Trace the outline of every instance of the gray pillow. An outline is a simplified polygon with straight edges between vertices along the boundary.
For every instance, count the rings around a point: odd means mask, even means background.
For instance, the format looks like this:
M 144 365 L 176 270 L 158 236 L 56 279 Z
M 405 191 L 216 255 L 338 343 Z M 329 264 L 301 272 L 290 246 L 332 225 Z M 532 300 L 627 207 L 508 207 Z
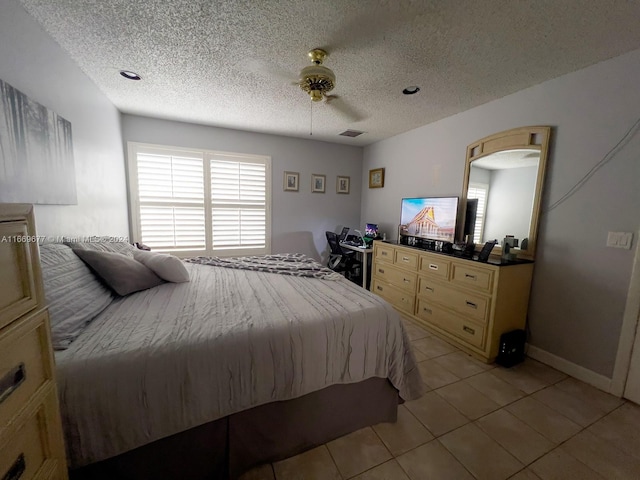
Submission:
M 88 324 L 113 301 L 113 294 L 91 271 L 85 263 L 78 258 L 67 245 L 51 243 L 40 246 L 40 256 L 45 295 L 49 310 L 53 347 L 57 350 L 66 349 Z
M 118 253 L 91 250 L 73 249 L 73 252 L 92 268 L 97 275 L 103 279 L 105 283 L 121 296 L 124 296 L 134 292 L 151 288 L 164 283 L 155 273 L 143 264 L 128 256 Z

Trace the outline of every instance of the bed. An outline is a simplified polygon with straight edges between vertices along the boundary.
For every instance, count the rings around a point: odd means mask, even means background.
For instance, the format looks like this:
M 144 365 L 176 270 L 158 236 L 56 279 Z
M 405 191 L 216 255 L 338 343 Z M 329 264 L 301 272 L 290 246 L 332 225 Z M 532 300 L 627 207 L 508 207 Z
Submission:
M 118 478 L 235 478 L 255 464 L 281 459 L 371 424 L 395 420 L 398 403 L 421 396 L 423 387 L 408 339 L 398 314 L 387 302 L 341 277 L 300 276 L 181 262 L 190 281 L 166 282 L 123 296 L 115 295 L 79 257 L 79 250 L 97 249 L 132 258 L 136 250 L 127 245 L 95 241 L 88 244 L 54 244 L 41 246 L 41 259 L 46 296 L 50 308 L 60 403 L 69 464 L 76 478 L 95 478 L 99 468 Z

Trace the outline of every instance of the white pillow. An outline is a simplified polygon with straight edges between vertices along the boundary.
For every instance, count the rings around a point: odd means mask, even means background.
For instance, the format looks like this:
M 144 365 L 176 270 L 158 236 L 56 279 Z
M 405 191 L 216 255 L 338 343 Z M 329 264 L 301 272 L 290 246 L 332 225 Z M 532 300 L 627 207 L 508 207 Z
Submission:
M 189 273 L 182 261 L 177 257 L 170 255 L 136 249 L 133 253 L 134 259 L 145 265 L 161 278 L 169 282 L 180 283 L 190 281 Z

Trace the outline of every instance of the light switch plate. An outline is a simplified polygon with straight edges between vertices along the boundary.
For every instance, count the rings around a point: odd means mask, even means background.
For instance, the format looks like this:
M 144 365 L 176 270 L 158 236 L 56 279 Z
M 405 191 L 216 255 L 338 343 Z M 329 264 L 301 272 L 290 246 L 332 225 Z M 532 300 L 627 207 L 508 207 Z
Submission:
M 630 249 L 631 247 L 633 237 L 633 233 L 629 232 L 608 232 L 607 242 L 606 246 L 616 248 Z

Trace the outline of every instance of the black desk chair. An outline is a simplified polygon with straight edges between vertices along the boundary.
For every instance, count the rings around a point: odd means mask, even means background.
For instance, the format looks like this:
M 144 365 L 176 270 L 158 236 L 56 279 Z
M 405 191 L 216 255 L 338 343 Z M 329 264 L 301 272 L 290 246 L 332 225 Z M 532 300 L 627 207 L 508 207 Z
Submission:
M 355 251 L 344 250 L 340 245 L 338 235 L 334 232 L 326 231 L 326 236 L 330 249 L 330 254 L 328 264 L 327 266 L 334 271 L 341 273 L 348 279 L 357 283 L 362 271 L 362 262 L 358 260 Z

